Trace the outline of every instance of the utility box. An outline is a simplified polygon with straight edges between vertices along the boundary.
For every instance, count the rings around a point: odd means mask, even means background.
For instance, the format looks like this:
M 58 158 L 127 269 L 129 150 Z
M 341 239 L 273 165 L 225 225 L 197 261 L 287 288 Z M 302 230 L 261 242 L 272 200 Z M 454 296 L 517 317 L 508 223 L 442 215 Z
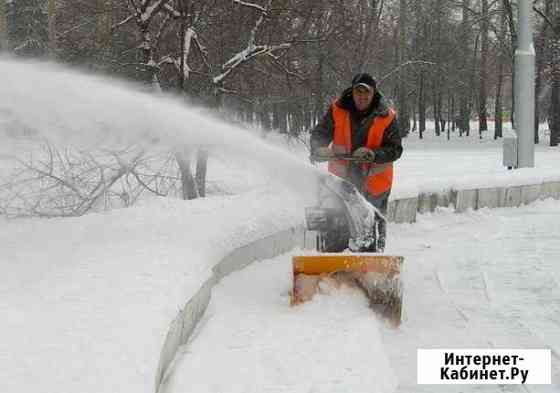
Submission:
M 518 140 L 517 135 L 515 131 L 511 130 L 512 131 L 505 131 L 503 137 L 503 165 L 510 169 L 518 168 Z

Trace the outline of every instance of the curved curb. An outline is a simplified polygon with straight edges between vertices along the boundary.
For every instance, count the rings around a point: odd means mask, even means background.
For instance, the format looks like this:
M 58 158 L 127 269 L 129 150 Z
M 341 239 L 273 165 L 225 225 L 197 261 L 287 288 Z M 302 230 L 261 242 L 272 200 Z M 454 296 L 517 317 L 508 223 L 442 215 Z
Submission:
M 421 193 L 417 197 L 390 201 L 388 215 L 389 221 L 397 223 L 412 223 L 416 221 L 416 214 L 436 211 L 436 207 L 453 207 L 456 212 L 463 212 L 469 209 L 515 207 L 549 198 L 560 199 L 560 180 L 527 185 L 465 189 L 451 189 L 443 192 Z
M 171 324 L 164 342 L 161 352 L 155 382 L 155 392 L 159 391 L 160 386 L 180 346 L 186 344 L 204 313 L 211 299 L 212 288 L 224 277 L 235 271 L 243 268 L 255 261 L 269 259 L 287 252 L 298 246 L 304 246 L 305 239 L 303 227 L 294 227 L 255 241 L 234 250 L 226 255 L 212 270 L 212 276 L 205 281 L 197 292 L 186 304 Z
M 228 253 L 212 270 L 212 276 L 205 281 L 197 292 L 186 304 L 171 324 L 164 342 L 161 352 L 155 382 L 155 393 L 159 391 L 160 385 L 180 346 L 186 344 L 204 313 L 210 301 L 212 289 L 221 279 L 234 271 L 239 270 L 257 260 L 265 260 L 287 252 L 297 246 L 306 246 L 314 239 L 306 239 L 304 227 L 294 227 L 247 244 Z M 443 192 L 422 193 L 416 197 L 392 200 L 389 204 L 388 215 L 389 221 L 397 223 L 415 223 L 417 214 L 435 211 L 437 207 L 448 207 L 453 206 L 456 212 L 463 212 L 469 209 L 509 207 L 515 207 L 533 202 L 537 200 L 551 198 L 560 199 L 560 181 L 529 185 L 458 190 L 451 189 Z

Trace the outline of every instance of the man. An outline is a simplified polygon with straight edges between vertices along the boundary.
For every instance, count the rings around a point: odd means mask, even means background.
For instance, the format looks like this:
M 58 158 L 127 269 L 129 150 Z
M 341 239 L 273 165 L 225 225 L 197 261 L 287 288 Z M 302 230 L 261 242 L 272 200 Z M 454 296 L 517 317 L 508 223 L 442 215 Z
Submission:
M 403 150 L 395 111 L 387 106 L 383 97 L 376 87 L 376 82 L 372 76 L 366 73 L 359 73 L 353 79 L 351 84 L 332 105 L 322 120 L 311 132 L 311 157 L 313 161 L 329 161 L 329 172 L 350 181 L 363 193 L 367 200 L 384 215 L 387 213 L 388 201 L 392 186 L 393 174 L 393 162 L 400 158 Z M 386 224 L 384 220 L 378 220 L 378 237 L 377 251 L 383 251 L 385 246 Z M 371 163 L 355 162 L 348 160 L 335 160 L 336 156 L 341 154 Z

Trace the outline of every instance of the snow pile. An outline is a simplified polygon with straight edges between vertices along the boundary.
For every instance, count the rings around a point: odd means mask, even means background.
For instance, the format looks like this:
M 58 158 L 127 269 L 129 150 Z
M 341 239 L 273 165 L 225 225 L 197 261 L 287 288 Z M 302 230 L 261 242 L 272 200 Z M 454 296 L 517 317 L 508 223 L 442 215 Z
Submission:
M 289 307 L 289 290 L 292 282 L 290 256 L 284 255 L 274 259 L 254 264 L 225 278 L 214 290 L 211 303 L 197 333 L 176 361 L 173 372 L 167 377 L 162 391 L 166 393 L 193 391 L 199 393 L 219 392 L 242 393 L 283 392 L 287 393 L 328 392 L 382 393 L 395 391 L 396 378 L 387 358 L 381 339 L 378 319 L 368 306 L 367 300 L 357 289 L 341 288 L 331 295 L 316 295 L 312 301 L 293 308 Z
M 300 201 L 288 193 L 261 190 L 237 196 L 198 200 L 188 203 L 171 199 L 155 199 L 137 206 L 104 214 L 91 214 L 77 219 L 23 220 L 4 222 L 0 226 L 0 313 L 3 319 L 0 344 L 0 392 L 152 392 L 160 353 L 169 326 L 181 307 L 210 275 L 212 266 L 234 248 L 300 223 L 302 218 Z

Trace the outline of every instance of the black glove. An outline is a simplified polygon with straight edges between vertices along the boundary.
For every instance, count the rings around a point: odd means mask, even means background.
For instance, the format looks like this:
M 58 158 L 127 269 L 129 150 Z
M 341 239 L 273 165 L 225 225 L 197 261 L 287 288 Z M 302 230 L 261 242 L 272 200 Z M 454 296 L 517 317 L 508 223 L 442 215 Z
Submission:
M 374 151 L 366 147 L 361 147 L 357 149 L 356 149 L 352 155 L 354 158 L 365 161 L 374 162 L 375 158 L 376 155 Z

